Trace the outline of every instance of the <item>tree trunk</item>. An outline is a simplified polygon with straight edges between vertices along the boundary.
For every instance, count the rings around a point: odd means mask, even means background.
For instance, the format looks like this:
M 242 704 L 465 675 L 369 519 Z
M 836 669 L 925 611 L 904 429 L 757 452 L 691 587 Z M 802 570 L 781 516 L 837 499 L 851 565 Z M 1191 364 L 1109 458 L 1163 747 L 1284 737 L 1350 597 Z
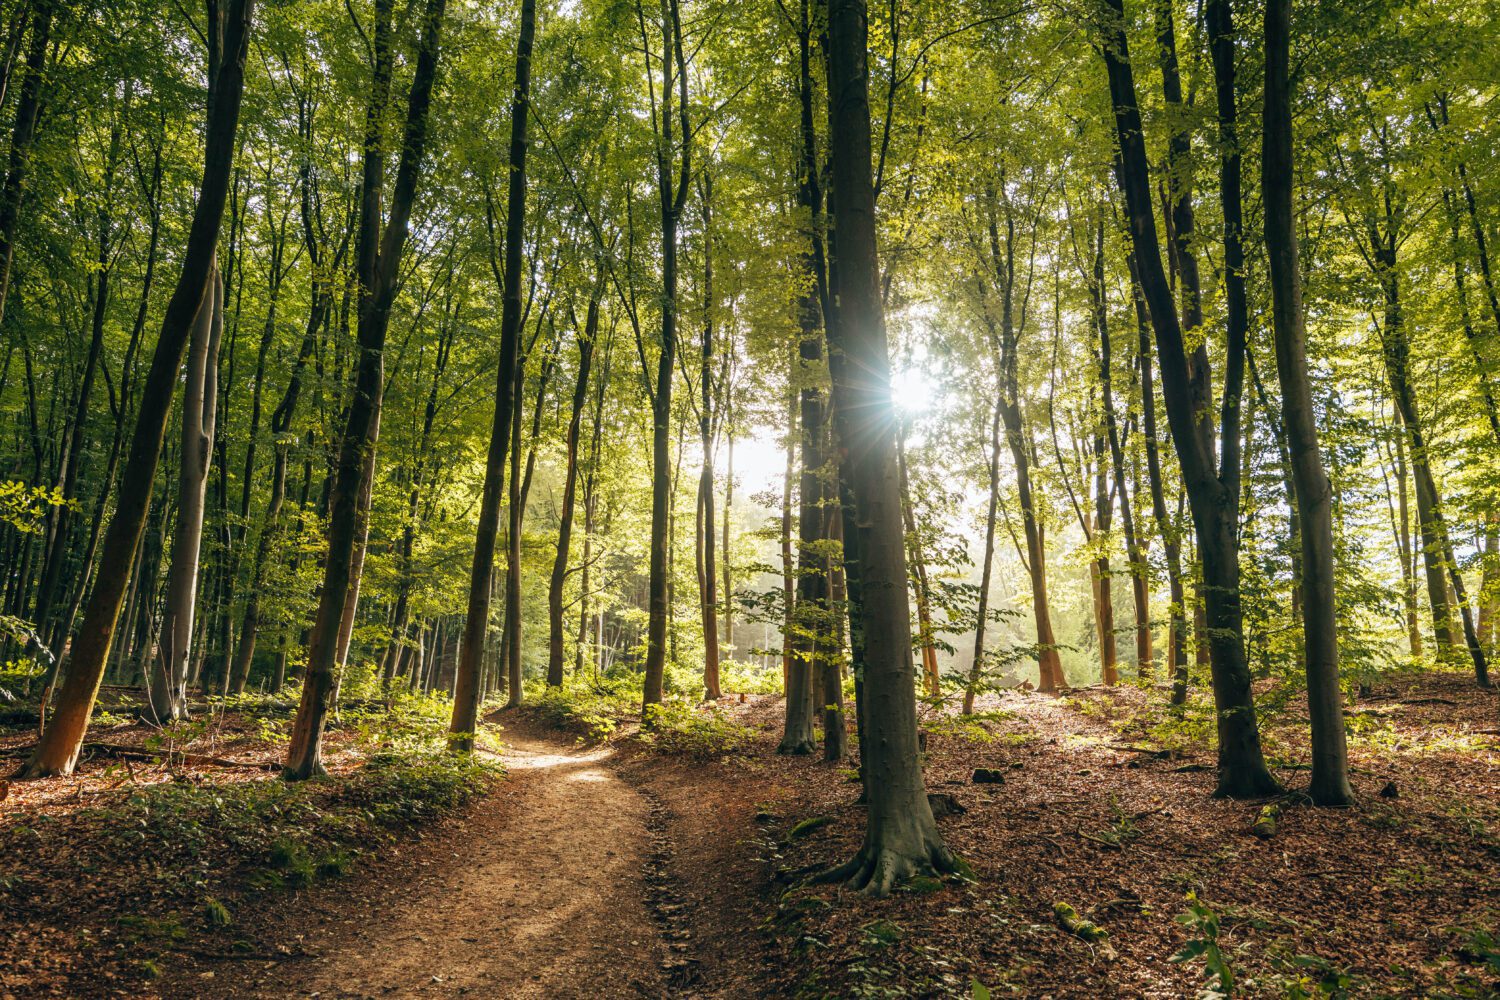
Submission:
M 998 405 L 1015 471 L 1026 546 L 1026 567 L 1030 577 L 1040 691 L 1053 694 L 1067 685 L 1051 620 L 1047 585 L 1045 527 L 1039 515 L 1032 488 L 1031 473 L 1032 461 L 1020 398 L 1019 381 L 1019 334 L 1014 313 L 1015 273 L 1015 220 L 1003 185 L 988 187 L 985 194 L 989 247 L 989 268 L 998 286 L 1000 314 L 998 328 L 988 308 L 984 316 L 999 377 Z M 996 201 L 1004 197 L 1006 237 L 1002 245 Z
M 1243 359 L 1243 291 L 1238 236 L 1239 213 L 1238 156 L 1233 142 L 1222 143 L 1221 194 L 1226 214 L 1226 285 L 1229 314 L 1225 385 L 1221 419 L 1222 471 L 1214 470 L 1214 445 L 1208 425 L 1208 373 L 1205 359 L 1189 361 L 1183 331 L 1161 261 L 1150 190 L 1149 167 L 1125 32 L 1122 0 L 1108 0 L 1100 50 L 1107 68 L 1119 147 L 1118 177 L 1125 199 L 1142 292 L 1157 341 L 1167 413 L 1193 515 L 1203 567 L 1212 650 L 1212 669 L 1219 738 L 1219 781 L 1216 796 L 1250 797 L 1273 793 L 1280 788 L 1266 768 L 1260 744 L 1242 635 L 1237 538 L 1239 455 L 1239 404 Z M 1233 134 L 1233 86 L 1223 87 L 1222 71 L 1215 74 L 1220 96 L 1220 137 Z
M 931 612 L 931 596 L 928 576 L 910 489 L 908 465 L 906 458 L 904 424 L 898 423 L 897 434 L 897 451 L 903 518 L 909 560 L 912 568 L 912 587 L 917 604 L 918 640 L 922 663 L 923 690 L 928 698 L 937 698 L 940 693 L 940 682 Z
M 659 128 L 655 146 L 661 234 L 662 282 L 660 344 L 655 381 L 651 391 L 652 417 L 652 509 L 649 553 L 647 645 L 642 707 L 662 704 L 670 609 L 669 524 L 672 489 L 670 436 L 672 416 L 672 385 L 677 351 L 678 265 L 678 225 L 689 189 L 693 132 L 689 124 L 688 81 L 678 0 L 660 0 L 660 18 L 662 35 L 660 113 L 653 116 Z M 680 118 L 677 130 L 680 140 L 674 138 L 674 89 L 676 100 L 675 115 Z M 649 40 L 642 37 L 643 47 L 650 52 Z
M 722 648 L 726 656 L 732 657 L 735 648 L 734 638 L 733 568 L 731 559 L 730 538 L 734 484 L 734 429 L 729 408 L 730 402 L 726 398 L 726 483 L 723 515 L 721 552 L 723 621 L 720 633 Z M 731 390 L 726 386 L 726 397 Z
M 377 443 L 384 378 L 384 349 L 392 305 L 399 286 L 400 267 L 426 146 L 428 113 L 437 66 L 439 34 L 446 0 L 427 0 L 406 114 L 400 156 L 390 209 L 382 231 L 380 205 L 384 182 L 384 156 L 381 124 L 390 89 L 392 0 L 378 0 L 375 24 L 375 79 L 367 115 L 356 273 L 358 280 L 358 355 L 355 379 L 333 481 L 323 586 L 309 646 L 302 698 L 293 724 L 285 777 L 298 781 L 324 772 L 321 760 L 323 725 L 331 706 L 340 627 L 353 578 L 365 470 Z
M 223 286 L 216 269 L 210 276 L 210 287 L 193 327 L 188 354 L 182 413 L 177 521 L 168 576 L 168 591 L 158 647 L 147 674 L 149 719 L 159 726 L 187 718 L 188 660 L 192 642 L 208 469 L 216 422 L 218 349 L 223 326 L 222 300 Z
M 1090 283 L 1100 352 L 1098 358 L 1100 373 L 1102 418 L 1105 441 L 1118 495 L 1127 560 L 1130 570 L 1135 617 L 1136 661 L 1138 678 L 1144 679 L 1152 676 L 1154 659 L 1149 610 L 1149 571 L 1144 548 L 1137 532 L 1125 471 L 1124 454 L 1114 409 L 1112 345 L 1109 326 L 1105 277 L 1104 217 L 1102 208 L 1096 231 L 1092 279 Z
M 105 533 L 100 564 L 111 569 L 101 573 L 93 589 L 51 724 L 20 775 L 28 779 L 72 772 L 104 671 L 134 556 L 145 523 L 171 401 L 193 322 L 206 296 L 231 175 L 252 12 L 252 0 L 232 0 L 220 13 L 222 23 L 208 26 L 221 42 L 217 64 L 210 67 L 210 101 L 205 138 L 205 166 L 179 278 L 167 308 L 152 364 L 143 387 L 141 405 L 111 524 Z
M 989 443 L 990 457 L 988 465 L 989 497 L 986 520 L 984 555 L 981 564 L 981 579 L 978 600 L 973 659 L 963 702 L 963 714 L 971 714 L 974 709 L 974 702 L 985 668 L 985 644 L 989 611 L 989 595 L 991 586 L 999 496 L 999 473 L 1001 421 L 1001 409 L 998 401 L 993 410 Z
M 862 762 L 868 804 L 865 842 L 854 860 L 828 874 L 879 897 L 889 893 L 898 882 L 919 871 L 957 867 L 938 833 L 928 801 L 918 754 L 914 676 L 888 348 L 880 295 L 870 143 L 865 0 L 831 0 L 829 8 L 829 97 L 838 274 L 835 296 L 839 313 L 829 350 L 843 359 L 832 373 L 834 413 L 857 515 L 854 521 L 862 591 L 859 613 L 864 652 L 864 678 Z
M 515 77 L 512 97 L 503 280 L 500 354 L 493 415 L 471 572 L 469 592 L 456 675 L 450 746 L 464 752 L 472 751 L 483 695 L 481 672 L 490 620 L 490 603 L 501 498 L 514 409 L 520 405 L 513 395 L 520 344 L 522 317 L 521 289 L 524 248 L 531 55 L 535 31 L 535 0 L 522 0 L 515 63 Z
M 560 507 L 557 549 L 549 585 L 548 601 L 549 619 L 549 656 L 546 682 L 549 687 L 561 687 L 564 679 L 563 663 L 564 645 L 563 602 L 573 524 L 579 460 L 578 449 L 583 410 L 587 402 L 593 355 L 599 320 L 599 285 L 598 281 L 589 301 L 585 326 L 578 336 L 578 368 L 566 437 L 566 464 L 562 502 Z
M 1272 317 L 1282 401 L 1282 421 L 1291 456 L 1301 532 L 1304 653 L 1312 738 L 1312 770 L 1309 794 L 1316 805 L 1339 806 L 1352 804 L 1354 796 L 1349 780 L 1338 657 L 1332 491 L 1321 457 L 1308 366 L 1301 283 L 1300 252 L 1294 217 L 1292 116 L 1289 75 L 1290 0 L 1268 0 L 1264 24 L 1266 64 L 1262 174 L 1265 231 L 1272 297 Z M 1230 30 L 1230 0 L 1210 0 L 1215 28 Z
M 13 123 L 8 166 L 0 192 L 0 320 L 3 316 L 9 298 L 15 242 L 36 127 L 42 106 L 41 96 L 56 0 L 39 0 L 34 5 L 25 65 Z M 191 324 L 191 316 L 185 324 Z
M 701 349 L 699 426 L 702 457 L 698 499 L 697 565 L 704 650 L 704 687 L 706 700 L 715 701 L 720 699 L 718 615 L 718 572 L 716 562 L 716 538 L 713 443 L 717 428 L 716 393 L 714 389 L 714 330 L 712 207 L 712 176 L 705 172 L 701 191 L 704 250 L 704 324 Z

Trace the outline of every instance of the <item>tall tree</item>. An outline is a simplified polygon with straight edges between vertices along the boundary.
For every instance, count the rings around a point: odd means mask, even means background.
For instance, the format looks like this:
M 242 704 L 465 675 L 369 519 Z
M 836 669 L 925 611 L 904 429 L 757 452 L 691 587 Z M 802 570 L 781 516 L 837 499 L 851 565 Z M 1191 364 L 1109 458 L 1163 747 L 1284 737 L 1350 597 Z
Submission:
M 1295 222 L 1293 144 L 1290 81 L 1290 0 L 1268 0 L 1264 21 L 1265 81 L 1261 176 L 1265 211 L 1265 231 L 1272 297 L 1272 317 L 1282 401 L 1282 418 L 1291 458 L 1301 533 L 1303 642 L 1313 749 L 1310 795 L 1317 805 L 1340 806 L 1352 803 L 1339 676 L 1332 501 L 1332 489 L 1322 462 L 1309 374 L 1301 281 L 1300 248 Z M 1232 32 L 1230 0 L 1213 0 L 1215 32 Z
M 389 99 L 394 55 L 392 48 L 392 0 L 377 0 L 373 35 L 374 77 L 365 123 L 360 214 L 356 251 L 358 353 L 354 381 L 330 496 L 330 515 L 322 589 L 309 645 L 301 702 L 293 724 L 285 777 L 296 781 L 324 773 L 321 757 L 324 720 L 332 707 L 341 625 L 354 580 L 355 560 L 362 519 L 361 507 L 378 437 L 384 382 L 385 343 L 428 138 L 428 115 L 437 72 L 439 39 L 446 0 L 427 0 L 422 11 L 421 31 L 403 127 L 402 143 L 389 211 L 382 230 L 381 205 L 384 193 L 384 112 Z
M 652 496 L 648 580 L 648 618 L 643 699 L 645 706 L 662 703 L 670 611 L 669 586 L 669 519 L 672 497 L 671 436 L 673 375 L 678 347 L 678 281 L 679 223 L 691 187 L 693 136 L 688 98 L 688 78 L 680 0 L 660 0 L 660 95 L 656 93 L 651 62 L 653 49 L 641 0 L 636 0 L 650 101 L 661 238 L 661 298 L 660 341 L 654 382 L 643 368 L 652 409 Z
M 857 534 L 859 658 L 864 694 L 860 700 L 862 771 L 868 806 L 865 841 L 855 858 L 825 875 L 881 897 L 909 875 L 926 870 L 952 871 L 958 866 L 939 835 L 927 797 L 918 753 L 914 675 L 888 347 L 879 281 L 871 152 L 867 54 L 867 14 L 865 0 L 830 0 L 828 17 L 830 137 L 837 274 L 833 283 L 839 318 L 830 328 L 830 350 L 843 356 L 832 372 L 833 405 L 840 450 L 857 515 L 851 528 Z
M 56 713 L 20 775 L 27 779 L 72 772 L 96 699 L 147 514 L 170 407 L 193 323 L 208 293 L 225 203 L 231 179 L 254 0 L 231 0 L 226 6 L 209 3 L 207 21 L 209 90 L 204 145 L 204 168 L 179 277 L 169 302 L 149 372 L 142 387 L 141 400 L 126 466 L 116 495 L 115 512 L 102 542 L 101 565 L 108 568 L 96 580 L 57 702 Z
M 1151 198 L 1149 166 L 1126 33 L 1123 0 L 1106 0 L 1100 48 L 1107 72 L 1119 154 L 1117 176 L 1124 195 L 1140 285 L 1156 340 L 1168 419 L 1194 521 L 1203 568 L 1215 703 L 1218 721 L 1218 786 L 1214 794 L 1225 797 L 1252 797 L 1276 792 L 1280 787 L 1266 767 L 1260 741 L 1243 641 L 1236 528 L 1239 493 L 1239 396 L 1243 374 L 1243 314 L 1229 318 L 1225 381 L 1220 415 L 1221 467 L 1216 471 L 1209 405 L 1210 390 L 1206 359 L 1189 358 L 1173 295 L 1162 264 Z M 1229 133 L 1221 163 L 1221 194 L 1224 205 L 1234 210 L 1226 220 L 1226 233 L 1238 228 L 1239 160 L 1233 145 L 1233 80 L 1223 78 L 1225 68 L 1233 70 L 1232 58 L 1226 67 L 1215 61 L 1221 140 Z M 1221 48 L 1227 43 L 1232 56 L 1232 36 L 1213 40 Z M 1242 264 L 1226 259 L 1226 275 Z

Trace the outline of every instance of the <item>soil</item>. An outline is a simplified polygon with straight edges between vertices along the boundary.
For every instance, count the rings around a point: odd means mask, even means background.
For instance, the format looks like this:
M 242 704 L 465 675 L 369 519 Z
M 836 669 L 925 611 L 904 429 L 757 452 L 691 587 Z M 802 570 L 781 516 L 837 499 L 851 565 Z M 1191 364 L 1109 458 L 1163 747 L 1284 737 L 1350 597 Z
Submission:
M 499 713 L 509 775 L 492 793 L 364 858 L 348 876 L 239 904 L 235 916 L 242 954 L 178 945 L 157 982 L 97 995 L 251 997 L 721 998 L 970 997 L 977 981 L 993 996 L 1175 998 L 1203 995 L 1209 972 L 1201 955 L 1174 962 L 1184 948 L 1212 938 L 1234 978 L 1234 997 L 1500 997 L 1500 750 L 1495 696 L 1458 674 L 1394 674 L 1368 686 L 1347 711 L 1357 808 L 1312 809 L 1293 794 L 1279 799 L 1278 832 L 1267 840 L 1251 833 L 1265 803 L 1213 800 L 1211 716 L 1169 717 L 1162 689 L 1088 688 L 1057 698 L 1021 692 L 986 698 L 976 718 L 925 717 L 927 785 L 948 804 L 939 826 L 948 845 L 972 867 L 973 880 L 920 881 L 879 902 L 836 886 L 800 886 L 800 875 L 848 859 L 859 845 L 864 823 L 852 766 L 776 755 L 781 700 L 742 695 L 720 709 L 753 734 L 748 744 L 724 755 L 680 756 L 634 738 L 627 724 L 607 746 L 584 749 L 525 715 Z M 1291 791 L 1306 783 L 1306 721 L 1295 698 L 1262 683 L 1263 734 L 1274 771 Z M 1058 926 L 1057 903 L 1108 932 L 1094 941 Z
M 467 812 L 385 858 L 357 884 L 314 889 L 272 924 L 263 924 L 256 935 L 270 953 L 285 948 L 296 957 L 264 963 L 233 962 L 228 970 L 201 969 L 198 984 L 187 980 L 166 992 L 183 996 L 203 995 L 203 973 L 212 975 L 214 996 L 359 998 L 464 996 L 505 998 L 664 997 L 674 962 L 653 914 L 647 887 L 653 855 L 649 831 L 653 805 L 615 772 L 609 747 L 583 751 L 558 740 L 507 730 L 503 760 L 508 776 L 498 790 Z

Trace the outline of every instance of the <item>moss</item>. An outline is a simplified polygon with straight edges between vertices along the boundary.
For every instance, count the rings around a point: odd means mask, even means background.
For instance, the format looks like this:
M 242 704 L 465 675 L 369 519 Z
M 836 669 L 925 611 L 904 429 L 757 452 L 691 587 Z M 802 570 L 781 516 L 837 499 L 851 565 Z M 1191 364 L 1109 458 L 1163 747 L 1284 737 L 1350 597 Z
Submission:
M 789 833 L 789 839 L 794 840 L 801 839 L 833 822 L 833 817 L 825 815 L 806 818 L 793 826 Z
M 1109 936 L 1107 931 L 1095 923 L 1082 917 L 1069 903 L 1058 901 L 1053 904 L 1053 913 L 1059 927 L 1071 934 L 1091 943 L 1105 941 Z
M 863 933 L 871 942 L 881 946 L 888 946 L 899 942 L 905 935 L 904 930 L 897 924 L 891 921 L 882 919 L 864 925 L 861 929 Z

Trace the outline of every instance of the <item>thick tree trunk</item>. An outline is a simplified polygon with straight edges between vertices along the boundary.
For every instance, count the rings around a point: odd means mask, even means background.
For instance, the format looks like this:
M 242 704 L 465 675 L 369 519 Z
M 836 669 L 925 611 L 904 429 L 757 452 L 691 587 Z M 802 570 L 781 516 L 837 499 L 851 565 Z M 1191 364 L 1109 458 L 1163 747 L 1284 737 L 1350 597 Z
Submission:
M 928 801 L 918 754 L 914 677 L 888 349 L 880 294 L 870 144 L 865 0 L 831 0 L 829 10 L 829 96 L 836 236 L 838 321 L 830 327 L 830 349 L 843 357 L 833 374 L 833 408 L 857 514 L 853 522 L 862 581 L 859 613 L 864 659 L 862 764 L 868 803 L 865 841 L 856 858 L 828 875 L 848 878 L 852 886 L 878 896 L 887 894 L 899 882 L 917 871 L 957 867 L 938 833 Z
M 1292 114 L 1289 76 L 1290 0 L 1268 0 L 1264 24 L 1266 64 L 1262 174 L 1265 232 L 1272 296 L 1272 317 L 1282 401 L 1282 419 L 1291 459 L 1301 531 L 1304 654 L 1312 738 L 1312 770 L 1309 794 L 1316 805 L 1337 806 L 1352 804 L 1339 674 L 1332 504 L 1332 491 L 1321 457 L 1308 365 L 1301 282 L 1300 253 L 1294 215 Z M 1230 30 L 1230 0 L 1211 0 L 1215 28 Z
M 209 26 L 222 41 L 217 65 L 211 68 L 210 102 L 205 139 L 205 166 L 179 278 L 166 312 L 153 360 L 142 391 L 141 405 L 112 520 L 102 543 L 101 562 L 111 570 L 102 573 L 94 586 L 53 720 L 21 774 L 28 779 L 72 772 L 103 675 L 134 557 L 146 518 L 172 397 L 193 323 L 207 294 L 230 178 L 235 147 L 253 5 L 252 0 L 233 0 L 221 11 L 222 24 Z
M 423 13 L 421 35 L 409 97 L 400 156 L 390 209 L 382 232 L 380 207 L 384 168 L 381 123 L 390 88 L 391 0 L 378 0 L 375 29 L 376 81 L 367 111 L 362 196 L 356 270 L 358 281 L 358 353 L 355 380 L 333 483 L 322 592 L 309 645 L 302 697 L 292 730 L 285 777 L 294 781 L 320 774 L 323 725 L 331 706 L 340 627 L 351 584 L 360 525 L 360 503 L 365 471 L 377 442 L 384 378 L 384 346 L 427 141 L 427 122 L 438 57 L 438 41 L 446 0 L 427 0 Z

